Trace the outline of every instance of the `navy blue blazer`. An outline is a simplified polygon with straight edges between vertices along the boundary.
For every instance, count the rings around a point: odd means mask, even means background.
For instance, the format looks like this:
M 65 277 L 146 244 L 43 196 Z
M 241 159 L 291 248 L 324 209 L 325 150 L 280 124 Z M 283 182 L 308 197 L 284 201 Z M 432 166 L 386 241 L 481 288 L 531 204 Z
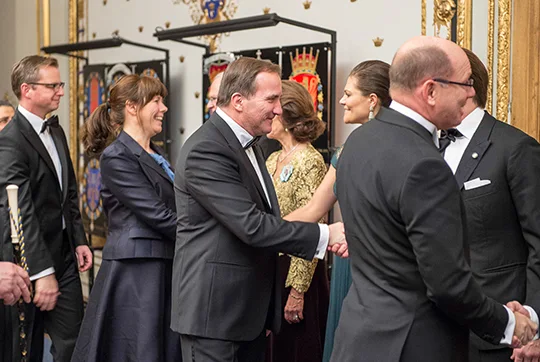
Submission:
M 126 133 L 122 131 L 116 140 L 104 150 L 100 162 L 102 182 L 101 194 L 105 211 L 108 219 L 108 232 L 107 241 L 103 251 L 103 259 L 150 258 L 159 258 L 172 259 L 174 251 L 176 224 L 176 213 L 173 183 L 159 164 L 132 138 Z M 152 145 L 154 152 L 161 153 L 157 146 Z

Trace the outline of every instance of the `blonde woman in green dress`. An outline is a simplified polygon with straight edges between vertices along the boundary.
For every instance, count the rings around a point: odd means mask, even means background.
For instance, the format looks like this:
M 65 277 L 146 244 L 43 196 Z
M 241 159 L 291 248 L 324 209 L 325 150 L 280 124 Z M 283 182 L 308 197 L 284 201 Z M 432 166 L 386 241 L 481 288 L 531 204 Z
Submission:
M 362 124 L 375 117 L 380 108 L 389 106 L 391 99 L 389 92 L 389 64 L 375 59 L 358 64 L 350 73 L 340 103 L 344 108 L 344 124 Z M 350 266 L 348 259 L 336 257 L 333 262 L 330 295 L 330 304 L 326 332 L 323 362 L 329 361 L 333 349 L 334 333 L 338 323 L 343 300 L 348 292 L 351 282 Z M 311 200 L 303 207 L 287 215 L 284 219 L 291 221 L 315 222 L 328 213 L 337 201 L 334 191 L 334 186 L 336 179 L 336 170 L 341 147 L 335 153 L 331 161 L 331 165 L 324 179 Z

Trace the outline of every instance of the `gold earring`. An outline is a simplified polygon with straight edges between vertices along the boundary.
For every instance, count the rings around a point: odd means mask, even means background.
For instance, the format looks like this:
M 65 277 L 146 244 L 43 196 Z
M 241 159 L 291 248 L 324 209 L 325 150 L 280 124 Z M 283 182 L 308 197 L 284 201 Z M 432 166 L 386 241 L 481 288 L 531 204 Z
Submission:
M 374 106 L 372 105 L 370 105 L 369 113 L 368 118 L 368 120 L 372 120 L 374 117 Z
M 288 128 L 285 128 L 285 132 L 289 132 Z

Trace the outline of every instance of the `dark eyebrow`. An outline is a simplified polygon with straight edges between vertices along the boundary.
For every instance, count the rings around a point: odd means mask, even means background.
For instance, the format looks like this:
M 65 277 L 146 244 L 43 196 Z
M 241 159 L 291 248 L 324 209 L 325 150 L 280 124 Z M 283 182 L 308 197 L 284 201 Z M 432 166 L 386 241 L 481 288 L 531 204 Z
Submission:
M 280 98 L 280 96 L 275 94 L 274 95 L 270 95 L 266 97 L 266 100 L 273 100 L 279 98 Z

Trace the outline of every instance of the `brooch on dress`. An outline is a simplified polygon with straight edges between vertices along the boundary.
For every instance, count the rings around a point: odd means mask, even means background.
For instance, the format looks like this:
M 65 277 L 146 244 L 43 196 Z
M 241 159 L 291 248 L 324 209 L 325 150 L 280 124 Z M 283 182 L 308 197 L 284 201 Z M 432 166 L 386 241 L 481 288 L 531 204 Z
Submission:
M 280 175 L 280 178 L 281 182 L 287 182 L 291 176 L 293 171 L 293 166 L 290 164 L 284 166 Z

